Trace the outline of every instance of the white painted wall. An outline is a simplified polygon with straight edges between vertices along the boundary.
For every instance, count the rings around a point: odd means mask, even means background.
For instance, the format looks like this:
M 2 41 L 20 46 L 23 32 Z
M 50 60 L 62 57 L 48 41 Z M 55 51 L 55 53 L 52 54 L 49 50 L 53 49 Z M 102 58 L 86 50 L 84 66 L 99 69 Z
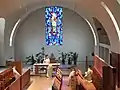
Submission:
M 4 18 L 0 18 L 0 66 L 4 66 L 5 65 L 4 56 L 4 33 L 5 23 L 5 19 Z
M 68 9 L 64 9 L 63 12 L 64 12 L 63 17 L 63 34 L 64 32 L 63 39 L 63 46 L 46 46 L 45 41 L 45 31 L 44 14 L 44 8 L 40 9 L 35 12 L 34 12 L 28 16 L 25 20 L 20 26 L 16 34 L 15 40 L 14 43 L 15 41 L 14 47 L 15 45 L 15 58 L 18 59 L 24 60 L 26 56 L 28 56 L 32 54 L 35 54 L 39 52 L 44 45 L 46 52 L 47 53 L 49 54 L 53 52 L 57 58 L 58 54 L 57 49 L 64 52 L 71 52 L 69 51 L 78 52 L 79 54 L 79 60 L 83 61 L 84 60 L 86 55 L 91 59 L 91 52 L 95 51 L 94 50 L 94 41 L 92 32 L 87 24 L 79 15 L 72 11 Z

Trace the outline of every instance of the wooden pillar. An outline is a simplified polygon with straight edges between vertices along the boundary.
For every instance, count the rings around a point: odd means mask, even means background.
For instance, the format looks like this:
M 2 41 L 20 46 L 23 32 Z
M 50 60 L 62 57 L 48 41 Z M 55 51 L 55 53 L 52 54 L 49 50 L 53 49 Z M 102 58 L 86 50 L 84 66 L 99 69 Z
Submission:
M 38 65 L 35 65 L 35 74 L 38 74 Z
M 86 65 L 86 72 L 88 68 L 88 57 L 86 55 L 85 67 Z
M 110 64 L 114 67 L 116 67 L 116 82 L 118 83 L 116 83 L 119 88 L 120 88 L 120 54 L 112 52 L 111 51 L 110 58 Z

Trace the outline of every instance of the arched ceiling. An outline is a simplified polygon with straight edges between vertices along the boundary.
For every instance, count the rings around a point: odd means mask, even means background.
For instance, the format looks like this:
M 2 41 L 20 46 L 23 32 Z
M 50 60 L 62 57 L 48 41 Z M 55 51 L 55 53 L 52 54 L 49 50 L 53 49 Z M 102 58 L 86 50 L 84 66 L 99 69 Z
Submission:
M 106 31 L 110 40 L 111 46 L 111 50 L 116 51 L 114 52 L 119 52 L 118 48 L 119 48 L 120 45 L 116 30 L 108 14 L 105 10 L 101 5 L 101 1 L 105 2 L 105 3 L 110 9 L 113 13 L 115 17 L 117 20 L 118 24 L 120 24 L 120 20 L 119 15 L 120 17 L 120 12 L 119 10 L 120 8 L 116 1 L 117 0 L 110 0 L 112 1 L 106 0 L 3 0 L 1 1 L 0 2 L 0 16 L 4 17 L 9 20 L 9 18 L 7 17 L 14 16 L 11 18 L 15 18 L 14 21 L 15 22 L 12 22 L 13 20 L 11 19 L 10 19 L 11 21 L 10 22 L 14 25 L 17 20 L 27 13 L 31 12 L 33 10 L 44 6 L 53 5 L 57 5 L 65 7 L 71 9 L 80 14 L 83 18 L 87 18 L 92 24 L 94 24 L 92 18 L 92 17 L 96 17 L 102 24 Z M 9 29 L 10 30 L 13 28 Z

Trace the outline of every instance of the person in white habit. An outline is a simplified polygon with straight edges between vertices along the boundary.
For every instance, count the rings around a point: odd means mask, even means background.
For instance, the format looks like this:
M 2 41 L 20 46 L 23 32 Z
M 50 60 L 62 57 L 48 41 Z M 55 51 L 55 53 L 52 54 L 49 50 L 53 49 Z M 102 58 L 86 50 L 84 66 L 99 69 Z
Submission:
M 49 78 L 53 77 L 52 76 L 53 68 L 51 63 L 50 65 L 50 60 L 48 56 L 49 55 L 45 55 L 45 57 L 43 63 L 48 64 L 47 71 L 47 75 L 45 75 Z
M 20 75 L 16 69 L 16 66 L 15 66 L 11 69 L 13 69 L 13 73 L 16 79 L 19 77 L 20 77 Z
M 85 76 L 83 77 L 87 80 L 85 81 L 92 82 L 92 76 L 93 72 L 91 68 L 92 68 L 90 64 L 89 67 L 87 71 L 86 73 L 85 71 Z
M 72 68 L 72 70 L 69 75 L 68 80 L 68 87 L 70 85 L 70 81 L 72 76 L 75 76 L 76 72 L 76 68 Z
M 49 59 L 48 55 L 45 55 L 45 57 L 43 63 L 45 63 L 49 64 L 50 63 L 50 59 Z
M 47 78 L 51 78 L 52 76 L 53 68 L 52 64 L 49 64 L 47 68 Z

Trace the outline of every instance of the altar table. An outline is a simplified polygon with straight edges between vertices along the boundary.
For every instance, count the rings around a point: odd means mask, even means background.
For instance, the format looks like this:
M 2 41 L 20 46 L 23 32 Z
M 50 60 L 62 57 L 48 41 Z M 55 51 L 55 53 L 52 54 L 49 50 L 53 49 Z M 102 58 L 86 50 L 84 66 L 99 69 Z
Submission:
M 41 67 L 47 68 L 49 64 L 47 63 L 36 63 L 34 64 L 35 70 L 35 74 L 39 74 L 39 68 L 43 68 Z M 60 64 L 60 63 L 49 63 L 54 67 L 52 68 L 56 68 L 61 65 Z

